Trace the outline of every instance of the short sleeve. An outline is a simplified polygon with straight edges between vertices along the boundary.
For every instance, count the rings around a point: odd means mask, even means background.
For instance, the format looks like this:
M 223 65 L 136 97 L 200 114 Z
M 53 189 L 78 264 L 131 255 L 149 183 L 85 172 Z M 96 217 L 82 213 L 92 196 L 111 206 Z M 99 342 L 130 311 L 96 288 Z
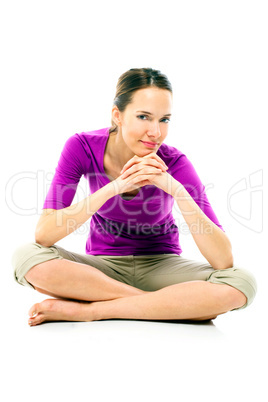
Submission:
M 70 206 L 74 198 L 79 181 L 83 174 L 85 174 L 88 167 L 89 160 L 82 142 L 78 134 L 75 134 L 66 141 L 60 156 L 53 179 L 46 197 L 43 207 L 44 210 L 49 208 L 56 209 L 61 209 Z
M 182 184 L 191 196 L 196 203 L 209 219 L 215 224 L 222 230 L 224 230 L 211 206 L 206 193 L 205 188 L 198 175 L 193 165 L 185 154 L 181 154 L 170 168 L 170 173 L 176 180 Z

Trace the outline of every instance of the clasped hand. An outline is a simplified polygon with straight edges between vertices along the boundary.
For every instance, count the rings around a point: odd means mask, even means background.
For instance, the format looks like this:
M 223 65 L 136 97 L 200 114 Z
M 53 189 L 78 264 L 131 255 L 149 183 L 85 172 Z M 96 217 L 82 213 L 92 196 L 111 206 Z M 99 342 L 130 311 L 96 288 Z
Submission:
M 170 193 L 171 182 L 173 178 L 167 172 L 168 167 L 165 163 L 157 154 L 153 152 L 143 157 L 139 157 L 136 155 L 127 162 L 124 166 L 120 173 L 120 176 L 116 180 L 119 186 L 119 192 L 125 192 L 132 191 L 140 187 L 147 185 L 154 185 L 168 193 Z

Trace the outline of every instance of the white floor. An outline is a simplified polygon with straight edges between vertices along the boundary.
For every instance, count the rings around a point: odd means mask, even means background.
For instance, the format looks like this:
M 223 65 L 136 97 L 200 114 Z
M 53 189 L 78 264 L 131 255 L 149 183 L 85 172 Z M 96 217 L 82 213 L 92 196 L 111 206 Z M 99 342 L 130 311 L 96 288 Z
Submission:
M 124 0 L 102 1 L 60 1 L 46 2 L 13 0 L 1 5 L 1 28 L 5 39 L 1 48 L 1 96 L 1 112 L 0 128 L 3 140 L 0 162 L 1 209 L 1 380 L 0 395 L 3 402 L 31 401 L 96 402 L 203 402 L 268 402 L 267 379 L 267 262 L 267 220 L 264 209 L 267 162 L 267 96 L 268 88 L 267 27 L 267 1 L 172 1 L 136 1 L 127 6 Z M 210 202 L 232 243 L 235 257 L 241 265 L 256 275 L 259 288 L 255 302 L 247 309 L 220 316 L 213 322 L 202 324 L 124 320 L 112 320 L 84 323 L 48 323 L 32 328 L 28 327 L 28 311 L 33 303 L 43 300 L 45 296 L 16 284 L 12 277 L 11 256 L 16 246 L 34 239 L 34 232 L 38 217 L 61 151 L 67 138 L 79 132 L 108 127 L 116 83 L 119 75 L 131 68 L 146 66 L 159 69 L 170 78 L 174 92 L 174 108 L 169 136 L 166 143 L 176 147 L 188 156 L 207 188 Z M 196 247 L 187 232 L 180 237 L 183 250 L 189 258 L 196 258 Z M 79 236 L 67 237 L 63 246 L 74 251 L 83 252 L 82 226 Z M 81 197 L 88 195 L 88 187 L 81 186 Z
M 46 296 L 9 281 L 9 300 L 6 296 L 2 312 L 2 342 L 1 365 L 4 369 L 4 380 L 1 389 L 2 395 L 9 395 L 4 401 L 15 401 L 24 396 L 26 401 L 85 401 L 92 400 L 97 402 L 116 401 L 179 401 L 267 401 L 267 372 L 266 367 L 267 357 L 267 328 L 264 311 L 262 296 L 257 296 L 254 303 L 247 309 L 222 315 L 212 322 L 195 324 L 174 322 L 122 320 L 107 320 L 85 323 L 69 323 L 65 322 L 47 323 L 34 327 L 29 327 L 27 323 L 29 309 L 33 303 L 43 300 Z

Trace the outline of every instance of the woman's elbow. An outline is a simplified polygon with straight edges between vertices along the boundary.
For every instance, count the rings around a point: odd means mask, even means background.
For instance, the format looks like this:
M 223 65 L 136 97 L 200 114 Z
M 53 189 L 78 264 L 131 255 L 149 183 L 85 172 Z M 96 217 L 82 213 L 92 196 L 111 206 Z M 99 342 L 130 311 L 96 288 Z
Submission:
M 217 270 L 221 270 L 225 269 L 232 268 L 234 264 L 234 261 L 232 253 L 227 257 L 229 258 L 223 258 L 216 262 L 212 264 L 213 268 Z
M 53 245 L 54 244 L 50 242 L 49 239 L 47 239 L 42 230 L 39 229 L 41 228 L 37 228 L 35 232 L 35 242 L 45 247 L 49 247 Z

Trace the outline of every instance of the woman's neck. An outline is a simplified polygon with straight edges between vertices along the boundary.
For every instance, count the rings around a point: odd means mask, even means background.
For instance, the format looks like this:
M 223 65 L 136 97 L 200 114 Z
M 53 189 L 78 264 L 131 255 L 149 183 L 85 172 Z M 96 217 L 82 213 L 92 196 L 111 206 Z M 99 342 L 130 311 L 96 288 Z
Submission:
M 121 170 L 126 163 L 130 159 L 135 155 L 126 145 L 119 133 L 115 133 L 117 134 L 111 134 L 110 133 L 105 152 L 107 155 L 113 166 L 118 169 Z

